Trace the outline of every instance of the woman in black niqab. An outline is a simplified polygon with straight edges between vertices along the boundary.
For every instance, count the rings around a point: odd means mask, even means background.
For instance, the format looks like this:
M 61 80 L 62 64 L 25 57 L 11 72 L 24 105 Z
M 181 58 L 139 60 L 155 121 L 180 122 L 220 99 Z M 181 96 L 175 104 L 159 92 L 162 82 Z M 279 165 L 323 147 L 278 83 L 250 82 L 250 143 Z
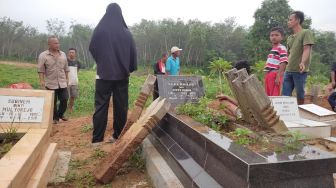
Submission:
M 90 44 L 89 49 L 92 55 L 96 62 L 97 66 L 97 74 L 100 79 L 109 80 L 118 80 L 127 78 L 131 72 L 137 69 L 136 50 L 133 38 L 123 18 L 121 9 L 118 4 L 112 3 L 107 6 L 106 12 L 96 27 L 93 33 Z
M 97 64 L 97 69 L 95 97 L 95 112 L 93 116 L 93 134 L 92 143 L 104 142 L 104 135 L 107 124 L 108 108 L 111 95 L 113 96 L 113 127 L 114 131 L 111 139 L 109 140 L 112 142 L 118 138 L 127 120 L 128 102 L 128 92 L 129 74 L 137 69 L 136 50 L 134 40 L 123 18 L 121 10 L 118 4 L 112 3 L 108 5 L 106 12 L 95 29 L 92 36 L 89 48 L 90 51 Z

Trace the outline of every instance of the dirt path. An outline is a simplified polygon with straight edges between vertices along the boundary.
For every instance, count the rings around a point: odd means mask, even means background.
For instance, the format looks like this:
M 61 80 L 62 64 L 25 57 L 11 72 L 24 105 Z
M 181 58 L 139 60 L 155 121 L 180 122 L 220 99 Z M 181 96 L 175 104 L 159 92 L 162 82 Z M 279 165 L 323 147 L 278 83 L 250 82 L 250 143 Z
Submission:
M 83 117 L 72 119 L 66 122 L 60 122 L 59 124 L 53 125 L 53 129 L 50 141 L 58 143 L 58 150 L 71 151 L 72 155 L 71 154 L 70 170 L 66 178 L 66 183 L 47 186 L 50 187 L 114 187 L 144 188 L 144 187 L 148 188 L 152 187 L 147 175 L 146 171 L 143 167 L 139 167 L 132 165 L 132 161 L 127 163 L 118 173 L 118 174 L 109 185 L 101 185 L 97 183 L 92 175 L 92 172 L 99 161 L 106 155 L 105 151 L 107 151 L 111 144 L 105 144 L 99 148 L 94 148 L 91 146 L 92 124 L 92 120 L 91 116 Z M 112 126 L 108 126 L 105 136 L 105 140 L 111 136 L 112 130 Z
M 14 65 L 20 67 L 37 67 L 37 64 L 27 63 L 20 62 L 8 61 L 0 61 L 0 64 L 10 65 Z

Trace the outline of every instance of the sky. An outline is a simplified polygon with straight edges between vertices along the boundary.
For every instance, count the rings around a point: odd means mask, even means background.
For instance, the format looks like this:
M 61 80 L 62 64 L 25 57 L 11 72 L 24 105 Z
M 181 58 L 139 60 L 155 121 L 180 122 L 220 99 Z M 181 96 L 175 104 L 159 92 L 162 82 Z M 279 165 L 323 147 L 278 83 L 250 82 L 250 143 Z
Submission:
M 67 28 L 72 21 L 81 24 L 87 24 L 92 26 L 96 25 L 104 14 L 107 6 L 110 2 L 115 2 L 119 4 L 122 10 L 125 20 L 128 25 L 132 25 L 141 21 L 141 19 L 154 20 L 161 20 L 165 18 L 170 18 L 176 20 L 179 18 L 185 21 L 192 19 L 196 19 L 213 23 L 224 21 L 227 17 L 235 17 L 237 24 L 248 27 L 254 24 L 254 20 L 253 15 L 257 8 L 260 8 L 263 0 L 209 0 L 205 1 L 191 0 L 117 0 L 113 1 L 107 0 L 59 0 L 55 1 L 47 0 L 0 0 L 0 17 L 8 17 L 16 21 L 23 21 L 24 25 L 29 25 L 36 28 L 41 32 L 46 32 L 46 20 L 51 19 L 56 19 L 64 21 Z M 336 32 L 336 0 L 289 0 L 289 5 L 295 10 L 301 10 L 308 16 L 312 18 L 312 28 L 323 31 L 332 31 Z

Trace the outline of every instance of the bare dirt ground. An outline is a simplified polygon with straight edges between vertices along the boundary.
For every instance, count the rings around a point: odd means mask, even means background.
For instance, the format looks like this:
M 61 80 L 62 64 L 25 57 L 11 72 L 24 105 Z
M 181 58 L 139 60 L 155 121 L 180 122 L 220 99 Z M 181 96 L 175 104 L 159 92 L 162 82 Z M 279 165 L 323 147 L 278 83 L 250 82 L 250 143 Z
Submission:
M 14 65 L 20 67 L 37 67 L 37 64 L 27 63 L 20 62 L 6 61 L 0 61 L 0 64 L 10 65 Z
M 92 116 L 88 117 L 83 117 L 72 119 L 66 122 L 63 121 L 53 126 L 53 130 L 50 141 L 58 143 L 58 150 L 71 151 L 71 155 L 70 170 L 65 181 L 67 182 L 48 186 L 49 187 L 116 187 L 121 188 L 125 187 L 134 188 L 151 188 L 152 186 L 146 172 L 145 168 L 140 168 L 133 165 L 128 162 L 118 173 L 118 174 L 109 185 L 102 185 L 95 182 L 92 172 L 105 155 L 105 153 L 111 145 L 107 143 L 97 148 L 93 148 L 91 145 L 91 140 L 92 130 L 87 131 L 92 124 Z M 110 122 L 105 135 L 105 140 L 109 139 L 113 130 Z

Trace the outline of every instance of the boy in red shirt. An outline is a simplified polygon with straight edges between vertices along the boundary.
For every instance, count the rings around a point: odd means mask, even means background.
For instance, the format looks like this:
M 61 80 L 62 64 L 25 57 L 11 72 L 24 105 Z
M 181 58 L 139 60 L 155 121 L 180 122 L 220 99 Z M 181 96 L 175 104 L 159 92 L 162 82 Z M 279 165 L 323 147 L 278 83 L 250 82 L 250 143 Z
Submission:
M 271 29 L 270 36 L 270 40 L 272 44 L 272 48 L 267 58 L 266 64 L 264 70 L 266 73 L 264 78 L 265 88 L 266 94 L 269 96 L 279 96 L 280 94 L 281 87 L 283 80 L 283 74 L 285 70 L 287 63 L 288 63 L 287 50 L 285 46 L 281 44 L 281 42 L 284 36 L 284 30 L 280 27 L 275 27 Z

